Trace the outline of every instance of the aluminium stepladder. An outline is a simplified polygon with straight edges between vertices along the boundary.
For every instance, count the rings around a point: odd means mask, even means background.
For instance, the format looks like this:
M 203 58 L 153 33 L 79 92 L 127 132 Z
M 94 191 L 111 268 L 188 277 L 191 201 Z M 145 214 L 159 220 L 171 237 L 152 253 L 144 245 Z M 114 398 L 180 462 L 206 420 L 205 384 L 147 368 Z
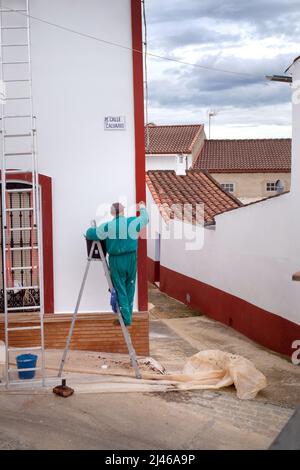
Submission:
M 107 261 L 100 241 L 93 241 L 89 252 L 86 267 L 83 278 L 78 297 L 72 319 L 65 347 L 59 368 L 58 377 L 61 377 L 68 352 L 69 351 L 74 327 L 84 289 L 90 266 L 92 260 L 97 260 L 93 257 L 94 253 L 102 263 L 105 275 L 108 285 L 109 291 L 112 292 L 113 286 Z M 138 364 L 135 351 L 127 328 L 124 323 L 122 315 L 118 303 L 116 312 L 127 347 L 131 363 L 137 379 L 141 379 L 141 375 Z
M 44 318 L 43 269 L 41 247 L 41 227 L 39 181 L 36 146 L 36 121 L 33 114 L 32 91 L 30 23 L 29 0 L 18 0 L 14 3 L 13 8 L 9 8 L 9 2 L 0 0 L 0 75 L 1 86 L 0 101 L 1 165 L 2 249 L 3 304 L 5 339 L 5 386 L 37 382 L 45 385 Z M 19 372 L 41 370 L 41 378 L 22 380 L 17 379 L 17 368 L 10 366 L 13 361 L 11 353 L 40 351 L 40 366 L 27 369 L 18 369 Z M 22 347 L 15 347 L 11 335 L 16 335 L 20 331 L 27 336 L 22 342 Z M 17 292 L 21 296 L 23 305 L 17 306 L 13 304 L 12 299 Z M 25 296 L 31 296 L 33 303 L 25 302 Z M 37 302 L 32 293 L 37 294 Z M 17 320 L 22 316 L 21 323 Z

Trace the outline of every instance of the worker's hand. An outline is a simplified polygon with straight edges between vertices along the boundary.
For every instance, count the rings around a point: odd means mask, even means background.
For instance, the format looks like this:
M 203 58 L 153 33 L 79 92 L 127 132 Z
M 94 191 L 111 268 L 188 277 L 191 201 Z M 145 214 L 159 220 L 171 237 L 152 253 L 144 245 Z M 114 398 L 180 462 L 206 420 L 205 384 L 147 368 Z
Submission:
M 140 201 L 138 205 L 138 210 L 142 209 L 140 208 L 145 208 L 146 206 L 145 202 L 144 201 Z

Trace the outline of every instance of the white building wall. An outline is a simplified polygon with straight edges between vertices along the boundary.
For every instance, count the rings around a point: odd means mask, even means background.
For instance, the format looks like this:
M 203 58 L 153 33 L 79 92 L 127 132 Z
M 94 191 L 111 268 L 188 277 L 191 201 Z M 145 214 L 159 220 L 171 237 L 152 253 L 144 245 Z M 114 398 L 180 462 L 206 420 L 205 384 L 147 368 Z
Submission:
M 293 222 L 294 215 L 289 207 L 290 195 L 283 196 L 229 212 L 216 217 L 216 230 L 204 229 L 204 244 L 202 249 L 192 250 L 186 250 L 186 240 L 167 240 L 163 237 L 161 244 L 161 265 L 243 299 L 272 313 L 278 314 L 300 325 L 299 298 L 299 284 L 292 281 L 292 273 L 299 270 L 300 250 L 297 234 L 300 228 L 299 220 Z
M 159 236 L 162 232 L 162 224 L 164 224 L 159 211 L 158 206 L 154 202 L 151 193 L 147 186 L 146 191 L 147 205 L 147 209 L 149 213 L 149 223 L 147 227 L 147 256 L 154 261 L 159 261 L 160 257 L 157 254 L 161 252 L 157 250 L 157 245 Z
M 74 308 L 86 261 L 86 250 L 83 235 L 90 224 L 90 220 L 97 216 L 99 206 L 104 203 L 109 204 L 125 196 L 127 208 L 135 202 L 135 168 L 132 55 L 130 51 L 111 46 L 53 27 L 31 19 L 34 110 L 37 116 L 39 159 L 39 171 L 52 177 L 53 185 L 54 259 L 54 282 L 55 312 L 71 312 Z M 87 0 L 83 1 L 65 0 L 30 0 L 32 16 L 46 20 L 86 34 L 131 47 L 131 15 L 130 0 Z M 81 311 L 85 312 L 110 310 L 106 283 L 99 263 L 93 263 L 81 307 Z M 104 119 L 105 115 L 123 115 L 126 119 L 126 131 L 104 131 Z
M 293 102 L 292 113 L 293 124 L 292 135 L 292 164 L 291 187 L 293 198 L 300 202 L 300 137 L 300 57 L 292 66 L 290 70 L 293 76 L 292 101 Z
M 176 171 L 177 169 L 177 155 L 173 154 L 167 155 L 168 154 L 161 155 L 157 155 L 153 154 L 151 155 L 146 155 L 146 171 L 151 170 L 171 170 Z M 190 168 L 192 164 L 192 155 L 188 155 L 188 168 Z M 185 162 L 185 158 L 184 156 L 184 160 Z
M 146 171 L 151 170 L 176 170 L 176 155 L 147 155 L 146 158 Z

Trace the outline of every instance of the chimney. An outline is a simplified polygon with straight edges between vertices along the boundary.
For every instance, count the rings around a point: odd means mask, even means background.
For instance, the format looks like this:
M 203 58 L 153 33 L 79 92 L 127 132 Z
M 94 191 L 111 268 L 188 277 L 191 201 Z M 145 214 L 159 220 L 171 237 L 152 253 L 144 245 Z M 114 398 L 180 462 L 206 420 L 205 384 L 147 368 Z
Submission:
M 176 157 L 176 161 L 175 166 L 176 164 L 175 171 L 177 176 L 185 176 L 188 164 L 188 156 L 184 154 L 178 154 Z

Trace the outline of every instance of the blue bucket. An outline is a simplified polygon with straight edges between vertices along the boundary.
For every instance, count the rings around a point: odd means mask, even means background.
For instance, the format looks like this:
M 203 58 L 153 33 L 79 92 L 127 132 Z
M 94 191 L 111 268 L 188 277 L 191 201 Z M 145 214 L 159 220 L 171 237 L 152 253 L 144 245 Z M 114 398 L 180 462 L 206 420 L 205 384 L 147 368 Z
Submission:
M 37 361 L 38 357 L 37 355 L 29 354 L 21 354 L 23 355 L 19 355 L 16 357 L 17 367 L 19 369 L 26 369 L 35 368 L 36 366 Z M 31 379 L 35 377 L 35 371 L 27 371 L 29 372 L 23 371 L 19 371 L 18 374 L 20 379 Z

